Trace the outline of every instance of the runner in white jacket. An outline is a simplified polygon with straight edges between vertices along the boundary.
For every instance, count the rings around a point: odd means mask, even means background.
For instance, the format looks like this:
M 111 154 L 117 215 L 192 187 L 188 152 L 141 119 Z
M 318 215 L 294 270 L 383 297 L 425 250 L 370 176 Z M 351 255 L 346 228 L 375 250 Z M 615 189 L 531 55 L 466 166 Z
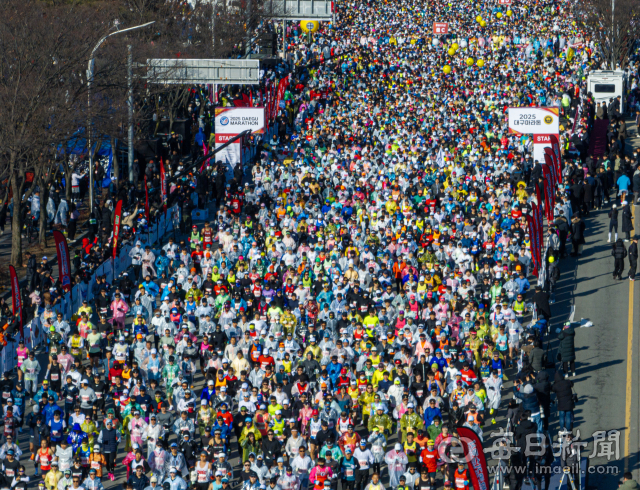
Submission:
M 498 375 L 498 373 L 495 369 L 485 383 L 487 394 L 486 407 L 490 409 L 490 414 L 493 415 L 494 411 L 498 409 L 501 399 L 502 379 Z

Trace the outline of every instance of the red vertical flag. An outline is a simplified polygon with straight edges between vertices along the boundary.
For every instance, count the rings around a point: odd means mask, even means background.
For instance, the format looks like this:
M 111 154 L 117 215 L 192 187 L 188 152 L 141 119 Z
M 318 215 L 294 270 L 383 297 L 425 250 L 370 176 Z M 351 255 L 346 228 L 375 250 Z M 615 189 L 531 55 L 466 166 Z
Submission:
M 289 75 L 279 81 L 276 98 L 275 101 L 275 105 L 273 117 L 276 118 L 279 108 L 280 101 L 284 99 L 285 92 L 289 84 Z
M 113 241 L 113 259 L 115 259 L 117 254 L 117 247 L 119 234 L 121 226 L 122 204 L 122 200 L 119 200 L 116 205 L 114 214 L 113 233 L 114 238 Z
M 549 182 L 549 188 L 550 210 L 549 214 L 552 222 L 554 218 L 555 200 L 555 193 L 557 182 L 554 164 L 552 156 L 554 154 L 550 151 L 549 153 L 545 153 L 545 158 L 546 164 L 542 167 L 546 166 L 548 170 Z M 546 148 L 545 152 L 550 149 Z
M 525 215 L 528 224 L 529 230 L 531 251 L 533 266 L 533 273 L 537 278 L 538 274 L 538 268 L 537 251 L 536 253 L 537 245 L 537 237 L 536 222 L 535 218 L 529 215 Z
M 552 148 L 556 156 L 555 162 L 556 168 L 556 173 L 558 178 L 561 183 L 562 181 L 562 158 L 560 148 L 560 144 L 557 135 L 551 135 L 551 140 Z
M 160 170 L 161 190 L 163 209 L 165 217 L 166 219 L 167 207 L 167 186 L 165 170 L 162 157 L 160 160 Z
M 533 212 L 532 216 L 535 222 L 535 228 L 534 226 L 535 233 L 534 242 L 536 245 L 535 251 L 537 263 L 541 266 L 541 252 L 543 245 L 543 223 L 542 212 L 540 206 L 533 204 L 532 206 Z
M 275 84 L 272 85 L 271 96 L 271 101 L 272 99 L 271 106 L 271 118 L 274 119 L 276 115 L 277 111 L 276 107 L 277 107 L 276 93 L 277 89 Z
M 545 213 L 549 226 L 553 221 L 553 205 L 551 193 L 554 191 L 551 188 L 551 173 L 550 169 L 548 165 L 544 164 L 542 166 L 544 178 L 544 185 Z
M 476 433 L 471 428 L 461 427 L 457 429 L 464 454 L 464 458 L 468 465 L 468 471 L 473 488 L 477 490 L 488 490 L 491 486 L 487 467 L 486 458 L 483 449 L 482 443 Z
M 540 183 L 536 182 L 533 184 L 535 189 L 536 195 L 537 205 L 541 207 L 543 202 L 542 195 L 539 184 Z
M 149 203 L 148 194 L 147 179 L 146 174 L 144 179 L 145 197 L 145 214 L 147 221 L 147 225 L 150 226 L 150 214 Z
M 552 186 L 554 190 L 554 196 L 555 194 L 555 190 L 557 186 L 558 180 L 555 161 L 555 154 L 552 148 L 544 148 L 545 153 L 544 157 L 545 161 L 551 171 L 551 175 L 553 179 Z
M 207 143 L 203 140 L 202 144 L 203 148 L 203 155 L 206 156 L 208 155 L 208 148 Z M 202 164 L 200 169 L 200 173 L 202 173 L 204 171 L 205 167 L 209 161 L 205 159 Z
M 19 282 L 14 266 L 10 265 L 11 292 L 12 294 L 12 311 L 14 316 L 18 314 L 20 315 L 20 335 L 22 339 L 24 339 L 23 326 L 22 300 L 20 292 Z
M 59 270 L 59 277 L 62 287 L 66 293 L 71 290 L 71 283 L 70 260 L 67 241 L 66 238 L 62 232 L 55 230 L 53 233 L 55 241 L 56 247 Z

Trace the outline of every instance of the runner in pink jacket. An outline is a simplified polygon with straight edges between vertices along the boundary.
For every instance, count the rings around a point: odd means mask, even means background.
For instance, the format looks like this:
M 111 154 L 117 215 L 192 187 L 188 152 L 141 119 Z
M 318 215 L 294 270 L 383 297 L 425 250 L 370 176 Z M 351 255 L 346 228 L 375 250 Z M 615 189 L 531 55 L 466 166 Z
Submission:
M 116 293 L 115 298 L 110 307 L 113 313 L 113 325 L 121 330 L 124 329 L 125 323 L 125 319 L 126 315 L 129 310 L 128 304 L 121 298 L 120 293 Z

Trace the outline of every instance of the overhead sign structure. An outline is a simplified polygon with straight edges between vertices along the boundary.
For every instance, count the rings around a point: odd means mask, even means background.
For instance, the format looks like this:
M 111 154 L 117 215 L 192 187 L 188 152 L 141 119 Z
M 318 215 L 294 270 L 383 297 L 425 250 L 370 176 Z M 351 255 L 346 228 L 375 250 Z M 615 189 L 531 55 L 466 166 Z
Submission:
M 329 21 L 333 21 L 333 2 L 330 0 L 266 0 L 264 4 L 264 11 L 266 16 L 284 20 L 306 20 Z
M 149 81 L 153 83 L 176 84 L 212 83 L 225 84 L 260 84 L 260 60 L 244 59 L 235 60 L 221 59 L 149 59 L 147 63 L 147 76 Z
M 448 34 L 448 30 L 449 24 L 445 22 L 434 22 L 433 25 L 433 34 L 444 35 Z
M 509 133 L 514 134 L 536 134 L 540 135 L 559 134 L 559 112 L 558 108 L 552 107 L 547 108 L 543 107 L 510 107 L 508 110 L 508 121 Z

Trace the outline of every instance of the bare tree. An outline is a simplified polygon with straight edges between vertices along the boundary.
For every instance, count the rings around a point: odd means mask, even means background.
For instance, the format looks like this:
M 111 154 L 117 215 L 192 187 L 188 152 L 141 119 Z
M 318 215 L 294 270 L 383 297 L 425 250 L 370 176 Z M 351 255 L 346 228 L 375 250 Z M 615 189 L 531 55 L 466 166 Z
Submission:
M 578 6 L 582 11 L 585 25 L 588 27 L 599 50 L 603 60 L 612 70 L 626 65 L 632 47 L 640 33 L 640 12 L 636 0 L 587 0 Z
M 54 155 L 48 155 L 42 154 L 35 168 L 33 183 L 38 186 L 40 193 L 40 202 L 39 233 L 38 240 L 41 247 L 47 247 L 47 235 L 48 223 L 47 206 L 51 187 L 59 171 L 59 163 L 55 160 Z
M 107 27 L 103 19 L 113 17 L 107 4 L 97 8 L 68 3 L 55 2 L 48 4 L 34 0 L 4 0 L 0 7 L 0 112 L 0 166 L 8 167 L 14 203 L 11 264 L 19 266 L 22 258 L 21 234 L 23 197 L 27 172 L 33 172 L 44 163 L 48 165 L 51 149 L 71 137 L 81 123 L 82 109 L 86 103 L 85 67 L 92 47 Z
M 142 42 L 135 46 L 134 55 L 143 66 L 148 58 L 175 58 L 227 58 L 244 52 L 244 43 L 247 36 L 247 10 L 241 8 L 241 0 L 192 0 L 188 2 L 177 0 L 123 0 L 129 8 L 122 17 L 124 26 L 155 20 L 154 28 L 136 33 Z M 190 85 L 169 85 L 154 83 L 154 80 L 145 78 L 146 72 L 139 70 L 135 86 L 137 98 L 144 98 L 146 102 L 137 104 L 147 109 L 135 112 L 134 116 L 137 127 L 152 127 L 151 134 L 157 135 L 163 117 L 168 121 L 169 131 L 173 130 L 174 121 L 185 115 L 190 96 Z M 139 131 L 136 135 L 139 139 L 143 135 Z M 155 114 L 155 123 L 151 124 Z M 205 104 L 200 105 L 202 111 Z
M 90 128 L 95 141 L 125 139 L 127 124 L 127 44 L 134 46 L 134 54 L 139 63 L 145 64 L 146 59 L 186 57 L 219 58 L 240 54 L 253 31 L 260 9 L 250 0 L 194 0 L 189 3 L 178 0 L 97 0 L 87 3 L 64 0 L 3 0 L 0 4 L 0 136 L 0 177 L 6 176 L 13 200 L 11 264 L 18 266 L 22 263 L 21 233 L 28 186 L 27 174 L 34 173 L 33 186 L 42 189 L 42 211 L 46 210 L 48 188 L 61 171 L 69 184 L 76 162 L 71 162 L 64 151 L 58 151 Z M 98 40 L 113 30 L 154 21 L 152 28 L 110 37 L 95 54 L 95 66 L 89 110 L 86 68 Z M 174 87 L 166 100 L 169 107 L 163 107 L 172 123 L 186 102 L 186 87 Z M 136 92 L 141 97 L 166 92 L 166 87 L 150 87 L 141 76 L 136 82 Z M 46 212 L 40 212 L 40 244 L 46 244 Z M 149 112 L 139 111 L 138 117 L 147 117 Z M 83 151 L 98 151 L 99 144 Z

